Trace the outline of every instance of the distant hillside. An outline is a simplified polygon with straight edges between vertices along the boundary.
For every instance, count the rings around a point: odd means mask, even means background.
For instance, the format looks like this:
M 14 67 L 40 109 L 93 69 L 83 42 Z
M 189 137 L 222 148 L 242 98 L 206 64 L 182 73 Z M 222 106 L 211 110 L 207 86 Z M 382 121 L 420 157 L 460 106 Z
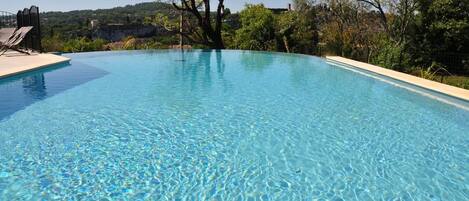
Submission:
M 141 23 L 145 17 L 154 15 L 158 13 L 168 14 L 171 9 L 171 5 L 166 3 L 156 2 L 150 2 L 148 3 L 141 3 L 134 5 L 130 5 L 108 9 L 86 10 L 80 10 L 65 12 L 49 12 L 41 13 L 42 31 L 44 36 L 50 36 L 55 34 L 59 34 L 65 37 L 70 37 L 83 36 L 89 33 L 88 28 L 91 20 L 98 20 L 100 24 L 119 23 Z

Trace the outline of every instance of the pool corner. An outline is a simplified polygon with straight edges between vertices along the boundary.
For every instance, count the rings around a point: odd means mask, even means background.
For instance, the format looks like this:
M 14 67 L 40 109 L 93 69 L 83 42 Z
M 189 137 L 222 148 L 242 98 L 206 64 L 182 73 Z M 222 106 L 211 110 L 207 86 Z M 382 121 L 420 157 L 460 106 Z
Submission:
M 68 62 L 72 59 L 54 54 L 47 54 L 49 53 L 44 54 L 40 54 L 26 55 L 14 55 L 0 56 L 0 78 L 3 78 L 38 69 L 65 62 Z

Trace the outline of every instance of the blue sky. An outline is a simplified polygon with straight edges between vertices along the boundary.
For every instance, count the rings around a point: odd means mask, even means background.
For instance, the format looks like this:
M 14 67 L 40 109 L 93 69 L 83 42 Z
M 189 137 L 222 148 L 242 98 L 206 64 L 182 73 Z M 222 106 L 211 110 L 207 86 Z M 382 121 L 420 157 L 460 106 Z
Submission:
M 16 13 L 16 11 L 28 6 L 35 5 L 39 6 L 41 11 L 66 11 L 84 9 L 110 8 L 118 6 L 122 6 L 130 4 L 134 4 L 142 2 L 150 2 L 154 0 L 0 0 L 3 1 L 8 1 L 5 6 L 3 2 L 0 10 Z M 262 3 L 269 7 L 282 7 L 286 8 L 288 4 L 292 0 L 225 0 L 225 6 L 235 11 L 242 9 L 245 4 L 249 3 L 253 4 Z M 211 1 L 216 2 L 216 0 Z

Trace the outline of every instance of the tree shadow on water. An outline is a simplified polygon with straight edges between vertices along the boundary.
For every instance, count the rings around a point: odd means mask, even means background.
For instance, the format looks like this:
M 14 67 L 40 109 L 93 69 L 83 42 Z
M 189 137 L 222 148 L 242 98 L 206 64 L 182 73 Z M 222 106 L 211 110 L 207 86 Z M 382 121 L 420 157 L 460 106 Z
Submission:
M 202 106 L 206 99 L 218 97 L 220 94 L 229 90 L 231 85 L 228 80 L 225 79 L 224 75 L 226 66 L 224 60 L 222 51 L 218 50 L 193 50 L 189 51 L 181 51 L 177 58 L 180 58 L 174 65 L 165 80 L 164 83 L 155 88 L 154 95 L 157 97 L 166 97 L 163 99 L 159 99 L 164 106 L 167 107 L 177 108 L 180 110 L 184 110 L 186 115 L 190 116 L 198 114 L 202 107 Z
M 264 52 L 256 52 L 244 51 L 240 53 L 239 58 L 243 67 L 248 71 L 252 71 L 261 72 L 266 69 L 270 67 L 274 62 L 275 55 L 270 53 Z
M 204 51 L 190 52 L 187 55 L 187 52 L 184 60 L 181 65 L 181 69 L 176 69 L 176 71 L 180 70 L 182 71 L 181 76 L 184 83 L 189 83 L 190 90 L 208 90 L 214 87 L 213 81 L 218 80 L 222 82 L 222 85 L 227 86 L 227 81 L 224 77 L 225 69 L 226 65 L 223 59 L 223 54 L 221 50 L 202 50 Z

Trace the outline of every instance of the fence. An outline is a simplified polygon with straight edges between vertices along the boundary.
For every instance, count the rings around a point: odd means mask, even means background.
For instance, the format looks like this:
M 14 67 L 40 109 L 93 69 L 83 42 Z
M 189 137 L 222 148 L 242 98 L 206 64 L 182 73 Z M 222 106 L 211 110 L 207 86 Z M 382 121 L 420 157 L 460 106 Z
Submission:
M 435 61 L 440 63 L 444 65 L 444 67 L 452 73 L 455 74 L 465 75 L 469 75 L 469 54 L 460 53 L 446 52 L 439 52 L 437 51 L 432 53 L 431 58 Z
M 17 27 L 32 26 L 33 26 L 33 29 L 29 32 L 22 45 L 26 48 L 31 49 L 37 50 L 38 51 L 42 51 L 41 40 L 40 19 L 39 8 L 35 6 L 31 6 L 28 10 L 28 8 L 18 11 L 17 16 L 16 14 Z
M 431 50 L 427 53 L 423 54 L 414 53 L 408 62 L 411 66 L 404 66 L 399 69 L 399 58 L 385 55 L 383 58 L 386 59 L 383 63 L 391 65 L 395 64 L 398 68 L 393 68 L 393 66 L 382 66 L 385 67 L 401 70 L 404 68 L 416 67 L 427 68 L 431 66 L 434 61 L 449 72 L 444 71 L 440 72 L 445 76 L 450 74 L 455 75 L 462 75 L 469 76 L 469 53 L 464 51 L 458 52 L 452 52 L 437 50 Z M 328 44 L 323 43 L 319 43 L 318 46 L 317 54 L 321 56 L 328 55 L 340 55 L 349 58 L 365 62 L 372 63 L 374 55 L 370 55 L 369 49 L 365 48 L 358 48 L 351 50 L 349 49 L 345 52 L 348 54 L 341 54 L 340 48 L 332 46 L 328 46 Z

